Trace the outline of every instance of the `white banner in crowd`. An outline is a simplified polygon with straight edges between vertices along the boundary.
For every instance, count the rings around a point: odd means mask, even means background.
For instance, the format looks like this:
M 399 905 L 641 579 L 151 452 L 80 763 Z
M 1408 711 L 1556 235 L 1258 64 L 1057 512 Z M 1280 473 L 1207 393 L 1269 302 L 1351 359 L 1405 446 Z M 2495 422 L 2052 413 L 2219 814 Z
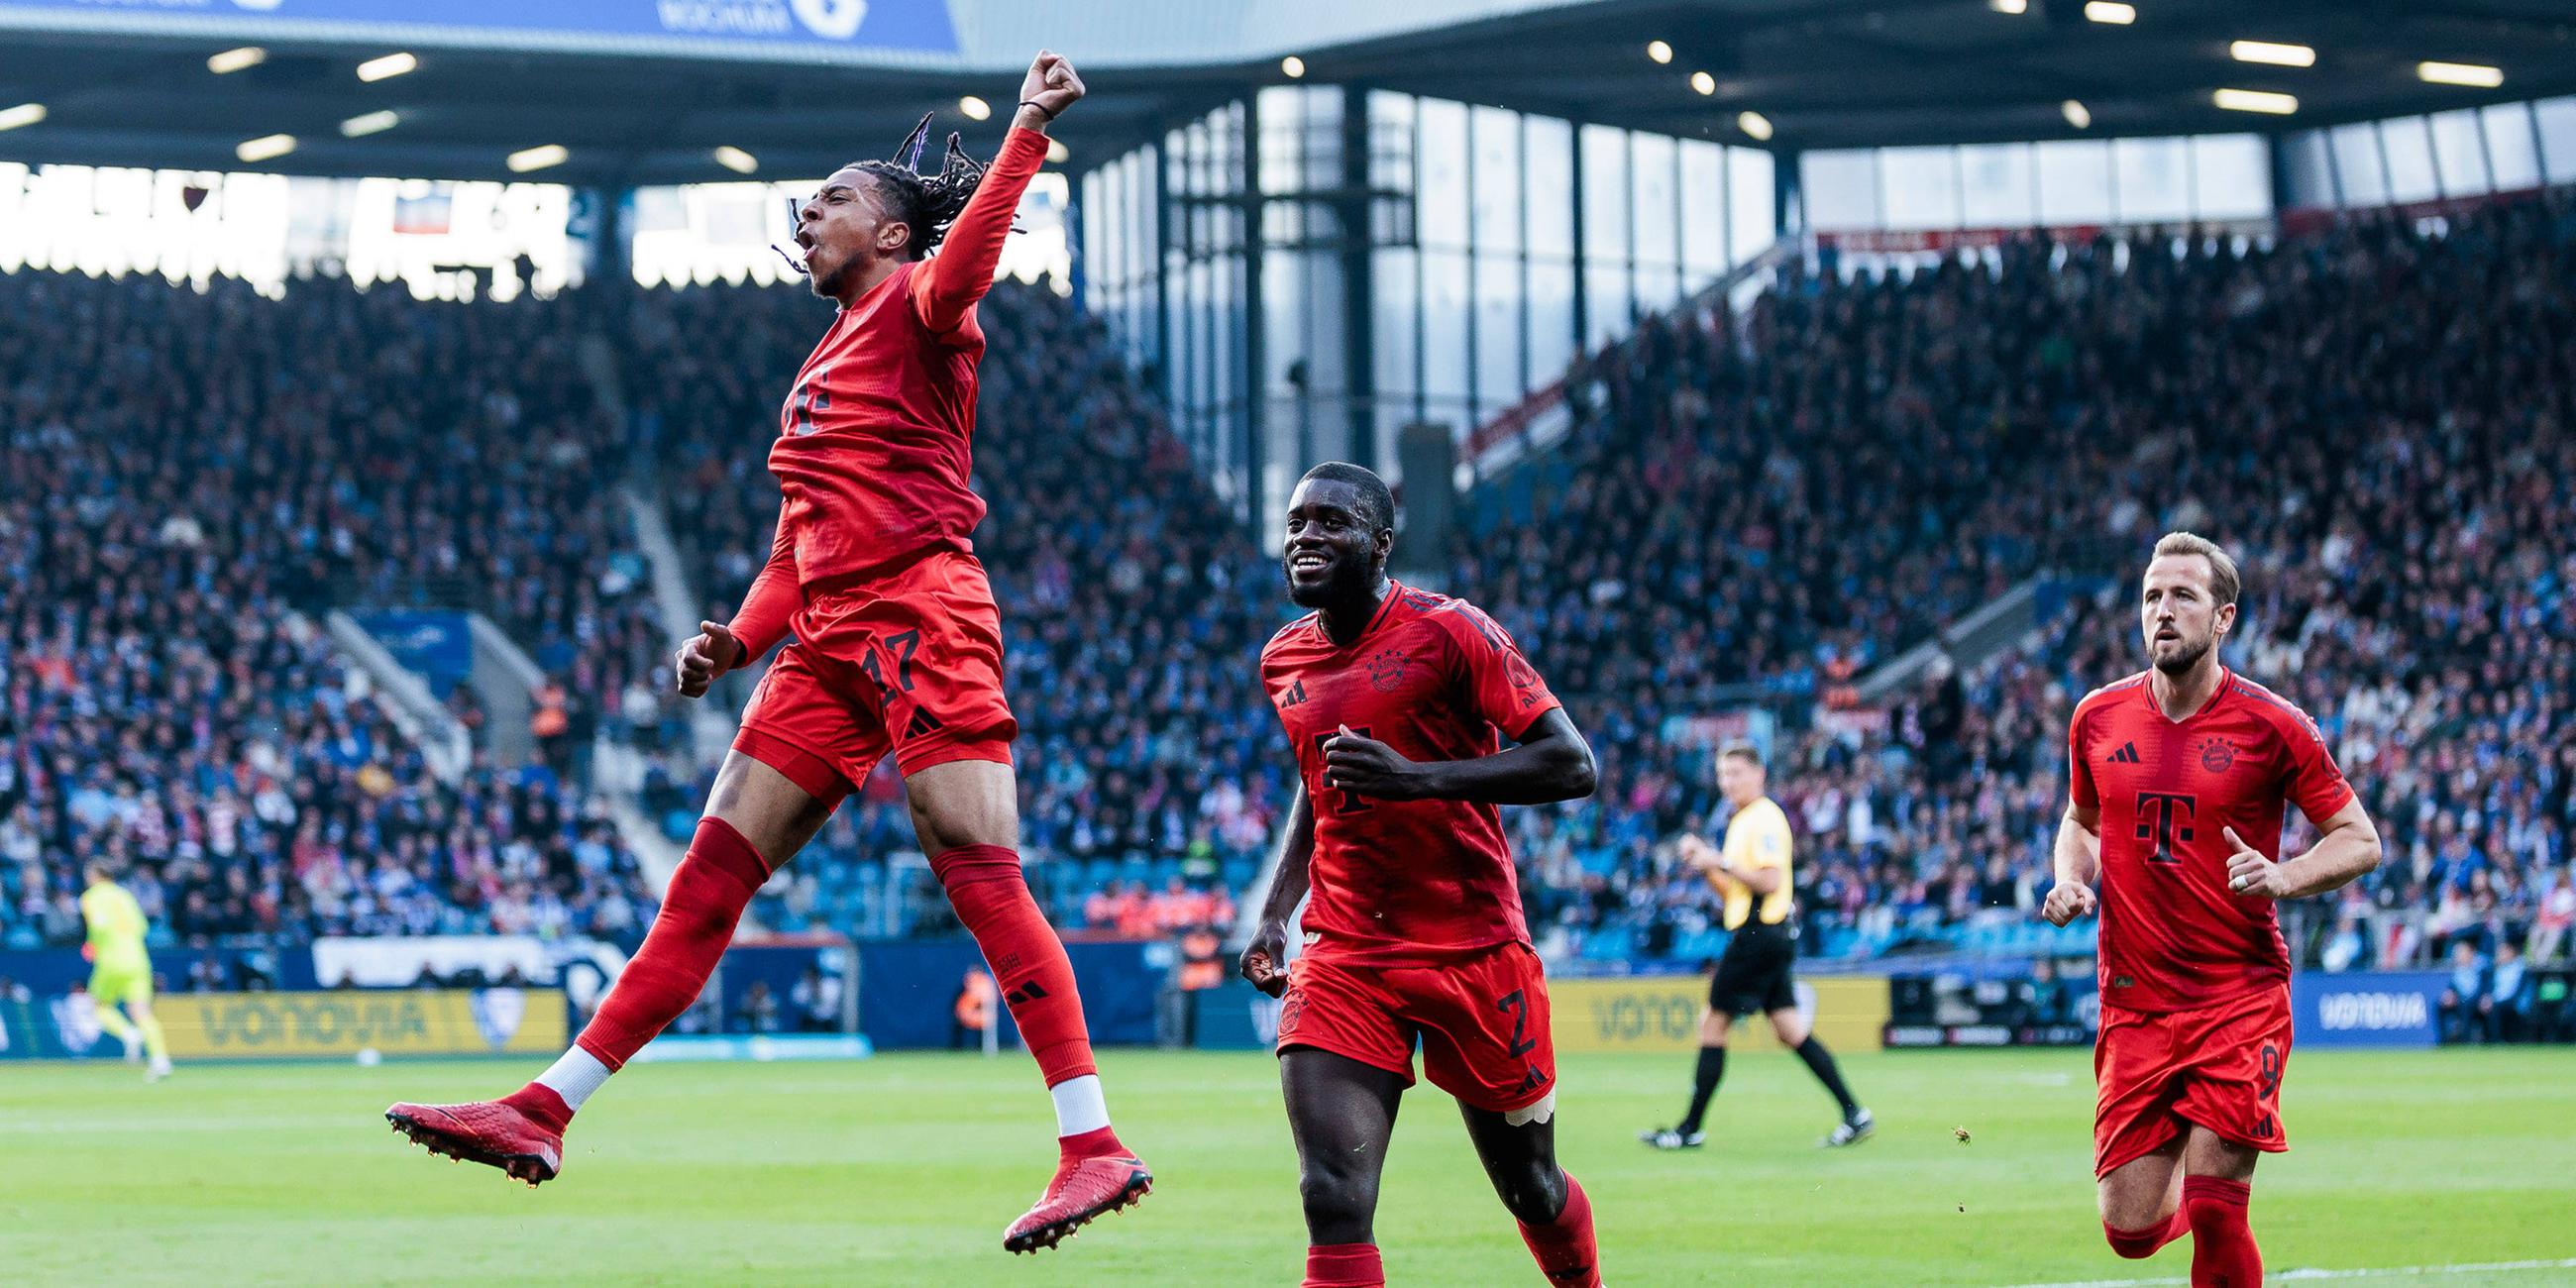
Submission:
M 624 967 L 626 955 L 612 944 L 587 938 L 547 940 L 531 936 L 393 936 L 385 937 L 321 937 L 313 943 L 315 977 L 325 989 L 348 983 L 363 987 L 395 987 L 412 985 L 426 968 L 443 979 L 469 968 L 479 970 L 486 980 L 499 980 L 515 967 L 521 977 L 535 985 L 560 983 L 576 1005 L 586 1009 Z

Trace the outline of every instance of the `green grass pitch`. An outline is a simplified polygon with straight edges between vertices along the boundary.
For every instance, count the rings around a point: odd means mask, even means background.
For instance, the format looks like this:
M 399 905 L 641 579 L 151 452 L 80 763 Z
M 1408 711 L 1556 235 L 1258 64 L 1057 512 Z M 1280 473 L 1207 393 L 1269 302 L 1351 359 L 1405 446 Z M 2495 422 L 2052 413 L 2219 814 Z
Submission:
M 1157 1194 L 1036 1260 L 1003 1254 L 998 1234 L 1043 1184 L 1052 1160 L 1050 1111 L 1025 1056 L 899 1055 L 852 1063 L 637 1066 L 599 1094 L 570 1136 L 563 1177 L 533 1192 L 481 1167 L 436 1161 L 388 1131 L 379 1113 L 390 1100 L 471 1098 L 505 1091 L 534 1068 L 490 1062 L 196 1066 L 149 1087 L 127 1065 L 0 1065 L 0 1274 L 10 1284 L 973 1284 L 1293 1285 L 1303 1266 L 1293 1160 L 1268 1055 L 1106 1051 L 1102 1066 L 1123 1133 L 1158 1170 Z M 1732 1061 L 1705 1151 L 1655 1155 L 1632 1137 L 1678 1108 L 1687 1062 L 1639 1055 L 1568 1057 L 1561 1072 L 1560 1152 L 1594 1197 L 1610 1284 L 2002 1285 L 2087 1280 L 2179 1281 L 2189 1268 L 2184 1245 L 2141 1264 L 2116 1260 L 2100 1242 L 2089 1171 L 2089 1053 L 2079 1051 L 1852 1054 L 1845 1068 L 1882 1123 L 1878 1138 L 1852 1151 L 1817 1150 L 1831 1104 L 1793 1059 L 1765 1053 Z M 2461 1266 L 2576 1259 L 2576 1051 L 2520 1048 L 2401 1053 L 2301 1051 L 2283 1100 L 2295 1151 L 2262 1163 L 2253 1212 L 2271 1270 Z M 1449 1100 L 1422 1086 L 1398 1124 L 1377 1230 L 1394 1285 L 1536 1285 L 1538 1276 L 1475 1165 Z M 2558 1265 L 2337 1282 L 2576 1284 L 2573 1261 Z

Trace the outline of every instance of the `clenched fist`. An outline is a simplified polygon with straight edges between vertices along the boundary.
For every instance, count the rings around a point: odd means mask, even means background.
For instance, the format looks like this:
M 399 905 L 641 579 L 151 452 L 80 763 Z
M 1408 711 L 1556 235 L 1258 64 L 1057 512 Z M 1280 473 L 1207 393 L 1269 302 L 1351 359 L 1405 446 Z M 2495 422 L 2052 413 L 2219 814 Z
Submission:
M 2098 899 L 2091 888 L 2079 882 L 2062 881 L 2050 890 L 2042 907 L 2041 916 L 2052 924 L 2062 927 L 2081 917 L 2092 915 L 2098 910 Z
M 700 634 L 681 646 L 675 657 L 676 684 L 679 694 L 692 699 L 704 696 L 714 679 L 732 668 L 742 653 L 741 642 L 724 624 L 701 621 Z

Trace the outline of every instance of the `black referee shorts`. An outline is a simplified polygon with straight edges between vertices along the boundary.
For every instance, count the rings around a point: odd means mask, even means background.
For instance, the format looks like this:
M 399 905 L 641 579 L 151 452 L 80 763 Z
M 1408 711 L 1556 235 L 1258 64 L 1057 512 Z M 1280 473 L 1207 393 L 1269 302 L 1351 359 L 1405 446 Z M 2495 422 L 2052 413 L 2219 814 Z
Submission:
M 1793 926 L 1750 921 L 1734 931 L 1715 971 L 1708 996 L 1709 1009 L 1730 1019 L 1796 1007 L 1792 969 L 1796 954 L 1796 933 Z

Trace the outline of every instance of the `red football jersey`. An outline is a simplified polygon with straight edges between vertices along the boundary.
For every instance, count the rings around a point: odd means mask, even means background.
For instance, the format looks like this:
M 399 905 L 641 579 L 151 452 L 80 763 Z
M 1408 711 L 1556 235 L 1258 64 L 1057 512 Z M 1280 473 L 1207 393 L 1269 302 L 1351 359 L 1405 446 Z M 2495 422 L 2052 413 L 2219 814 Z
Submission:
M 2272 692 L 2229 671 L 2203 709 L 2180 722 L 2167 718 L 2154 699 L 2148 673 L 2142 672 L 2090 693 L 2075 709 L 2069 735 L 2070 792 L 2075 805 L 2100 807 L 2100 989 L 2104 1003 L 2156 1013 L 2208 1005 L 2289 979 L 2290 964 L 2272 900 L 2237 895 L 2228 888 L 2228 830 L 2277 862 L 2285 804 L 2295 804 L 2313 821 L 2341 810 L 2354 796 L 2309 716 Z
M 968 487 L 980 360 L 986 341 L 971 312 L 955 332 L 935 333 L 919 318 L 910 289 L 932 264 L 913 261 L 840 313 L 800 370 L 782 409 L 780 435 L 769 450 L 768 465 L 782 487 L 781 523 L 803 583 L 900 567 L 938 551 L 970 552 L 971 534 L 986 508 Z
M 1015 128 L 932 259 L 907 263 L 840 313 L 801 368 L 782 408 L 780 432 L 767 461 L 782 488 L 782 503 L 770 560 L 746 596 L 733 628 L 745 640 L 744 666 L 775 644 L 800 601 L 799 586 L 892 573 L 936 552 L 972 553 L 971 535 L 987 509 L 968 487 L 977 400 L 977 366 L 986 344 L 973 307 L 989 289 L 1021 195 L 1046 156 L 1046 137 Z
M 1496 806 L 1485 802 L 1374 800 L 1324 786 L 1324 742 L 1345 725 L 1416 761 L 1465 759 L 1497 753 L 1504 734 L 1517 738 L 1558 702 L 1509 636 L 1482 611 L 1463 601 L 1395 584 L 1375 617 L 1354 643 L 1337 647 L 1312 613 L 1281 629 L 1262 651 L 1263 680 L 1296 753 L 1315 818 L 1312 891 L 1303 923 L 1309 952 L 1335 960 L 1385 964 L 1427 962 L 1499 943 L 1529 940 L 1515 876 Z

